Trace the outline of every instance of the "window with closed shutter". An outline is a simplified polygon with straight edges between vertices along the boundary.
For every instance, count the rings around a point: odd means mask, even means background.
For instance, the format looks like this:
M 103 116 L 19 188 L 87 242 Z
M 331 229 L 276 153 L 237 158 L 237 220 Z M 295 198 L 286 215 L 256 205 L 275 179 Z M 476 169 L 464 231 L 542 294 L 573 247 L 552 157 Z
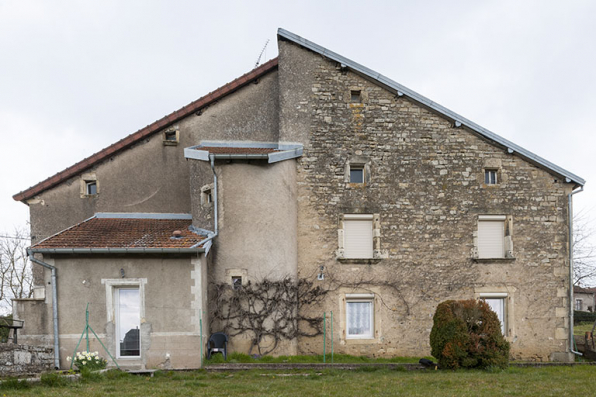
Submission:
M 345 215 L 343 223 L 344 231 L 344 258 L 373 258 L 373 228 L 372 215 Z
M 505 253 L 504 240 L 504 226 L 505 216 L 486 216 L 485 219 L 479 217 L 478 226 L 478 254 L 479 258 L 503 258 Z

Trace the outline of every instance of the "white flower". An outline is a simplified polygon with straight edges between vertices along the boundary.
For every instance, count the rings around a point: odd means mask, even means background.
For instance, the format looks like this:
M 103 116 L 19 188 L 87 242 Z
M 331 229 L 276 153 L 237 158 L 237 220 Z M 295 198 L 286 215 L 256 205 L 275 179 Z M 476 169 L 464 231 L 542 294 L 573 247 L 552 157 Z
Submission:
M 67 362 L 71 362 L 71 360 L 72 360 L 70 356 L 69 356 L 66 358 Z
M 80 363 L 83 365 L 87 364 L 86 363 L 86 361 L 84 360 Z

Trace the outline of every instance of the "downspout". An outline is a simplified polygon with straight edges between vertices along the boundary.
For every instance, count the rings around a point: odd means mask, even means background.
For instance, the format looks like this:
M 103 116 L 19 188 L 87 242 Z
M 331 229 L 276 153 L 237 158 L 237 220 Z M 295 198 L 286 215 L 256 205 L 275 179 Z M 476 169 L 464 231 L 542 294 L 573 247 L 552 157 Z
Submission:
M 214 212 L 214 233 L 210 235 L 207 239 L 201 241 L 200 243 L 205 249 L 205 255 L 207 255 L 212 244 L 212 240 L 218 235 L 218 180 L 216 172 L 214 163 L 215 159 L 215 155 L 209 154 L 211 167 L 213 174 L 214 186 L 213 190 Z
M 56 267 L 55 267 L 35 258 L 33 253 L 31 249 L 27 249 L 27 254 L 32 262 L 42 266 L 51 270 L 52 296 L 53 323 L 54 343 L 54 365 L 55 369 L 60 369 L 60 363 L 58 323 L 58 314 L 57 291 L 57 286 Z
M 569 348 L 572 353 L 582 356 L 583 354 L 574 350 L 574 295 L 573 291 L 574 281 L 574 265 L 573 242 L 573 205 L 572 196 L 583 191 L 583 186 L 579 189 L 581 190 L 573 191 L 568 195 L 568 205 L 569 227 L 569 303 Z

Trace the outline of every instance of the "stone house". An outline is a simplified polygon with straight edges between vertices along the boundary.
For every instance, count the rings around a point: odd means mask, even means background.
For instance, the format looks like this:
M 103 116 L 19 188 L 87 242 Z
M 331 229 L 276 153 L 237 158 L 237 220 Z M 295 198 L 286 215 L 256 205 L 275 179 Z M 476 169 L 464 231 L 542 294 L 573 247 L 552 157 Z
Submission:
M 573 286 L 574 294 L 574 310 L 581 311 L 594 312 L 596 305 L 596 288 L 585 288 L 577 286 Z
M 275 343 L 272 354 L 306 354 L 323 352 L 323 336 L 307 332 L 308 323 L 320 328 L 323 313 L 334 312 L 332 335 L 336 352 L 369 356 L 428 355 L 432 316 L 438 303 L 448 299 L 486 299 L 500 317 L 514 358 L 533 360 L 573 360 L 570 338 L 570 215 L 572 194 L 584 185 L 584 180 L 380 74 L 281 28 L 278 32 L 279 56 L 220 88 L 13 197 L 30 207 L 36 289 L 34 299 L 14 301 L 14 316 L 25 320 L 21 340 L 57 346 L 56 366 L 65 366 L 83 329 L 86 303 L 90 303 L 90 324 L 121 365 L 167 368 L 198 367 L 207 335 L 224 327 L 216 309 L 221 302 L 207 294 L 217 285 L 243 291 L 265 280 L 303 280 L 309 288 L 325 292 L 315 301 L 299 306 L 293 337 L 266 336 L 257 343 Z M 242 333 L 231 338 L 231 350 L 248 352 L 255 340 Z

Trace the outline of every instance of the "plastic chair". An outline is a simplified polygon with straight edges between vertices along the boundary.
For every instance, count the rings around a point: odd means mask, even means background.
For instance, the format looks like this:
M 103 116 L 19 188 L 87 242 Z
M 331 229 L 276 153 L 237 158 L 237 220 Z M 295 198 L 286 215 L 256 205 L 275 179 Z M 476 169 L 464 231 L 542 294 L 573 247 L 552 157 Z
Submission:
M 207 350 L 207 358 L 210 359 L 212 354 L 219 352 L 223 354 L 225 360 L 227 360 L 227 349 L 228 337 L 225 333 L 221 332 L 213 333 L 209 338 Z

